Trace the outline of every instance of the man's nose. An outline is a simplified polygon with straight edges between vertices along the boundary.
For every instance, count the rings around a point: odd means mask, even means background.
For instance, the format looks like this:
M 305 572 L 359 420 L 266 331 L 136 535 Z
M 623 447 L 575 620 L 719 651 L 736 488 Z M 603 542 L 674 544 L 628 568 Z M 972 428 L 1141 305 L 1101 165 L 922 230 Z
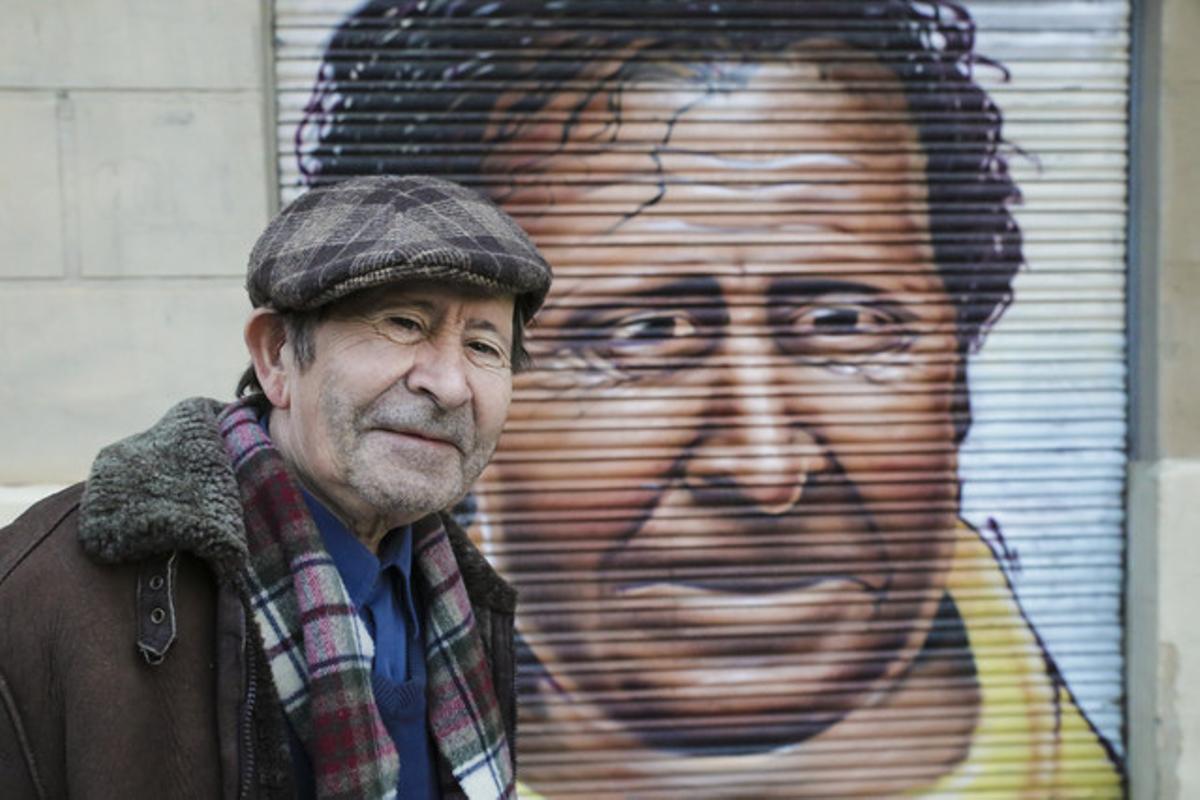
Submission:
M 732 490 L 734 502 L 750 503 L 763 513 L 783 514 L 799 503 L 808 476 L 820 458 L 816 440 L 791 417 L 787 365 L 779 362 L 768 337 L 732 337 L 721 350 L 721 366 L 711 366 L 709 419 L 701 421 L 702 431 L 685 457 L 684 481 L 692 491 Z
M 450 336 L 435 336 L 414 346 L 412 364 L 405 376 L 405 385 L 411 392 L 428 395 L 441 409 L 459 408 L 471 399 L 471 391 L 467 375 L 468 363 L 461 345 Z

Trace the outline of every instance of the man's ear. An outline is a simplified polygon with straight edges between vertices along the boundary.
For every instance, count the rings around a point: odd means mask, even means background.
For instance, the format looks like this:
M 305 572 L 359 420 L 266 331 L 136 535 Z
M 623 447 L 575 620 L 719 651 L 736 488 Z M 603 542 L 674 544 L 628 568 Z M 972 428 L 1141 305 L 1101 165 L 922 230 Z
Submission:
M 244 340 L 248 349 L 255 373 L 266 397 L 274 408 L 287 408 L 290 402 L 290 389 L 288 379 L 288 370 L 294 368 L 294 361 L 284 353 L 287 336 L 282 317 L 274 310 L 260 307 L 253 310 L 244 328 Z

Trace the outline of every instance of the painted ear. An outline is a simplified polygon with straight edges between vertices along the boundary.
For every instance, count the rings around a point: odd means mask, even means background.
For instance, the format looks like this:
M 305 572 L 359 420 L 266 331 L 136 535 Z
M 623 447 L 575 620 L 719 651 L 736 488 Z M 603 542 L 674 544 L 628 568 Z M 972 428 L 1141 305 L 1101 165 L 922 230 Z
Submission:
M 294 369 L 294 361 L 284 353 L 287 336 L 282 317 L 276 311 L 266 308 L 257 308 L 251 314 L 244 327 L 244 338 L 256 375 L 266 397 L 275 408 L 288 408 L 290 401 L 289 370 Z

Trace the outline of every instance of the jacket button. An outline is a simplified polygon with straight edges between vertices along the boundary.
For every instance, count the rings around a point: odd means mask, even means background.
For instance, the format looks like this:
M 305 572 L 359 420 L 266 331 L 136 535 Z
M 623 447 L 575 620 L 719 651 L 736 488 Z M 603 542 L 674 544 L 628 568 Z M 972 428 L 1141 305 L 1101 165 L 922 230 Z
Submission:
M 166 619 L 166 613 L 162 607 L 155 607 L 150 613 L 150 620 L 155 624 L 160 624 Z
M 153 575 L 149 581 L 149 588 L 156 591 L 162 589 L 165 583 L 164 578 L 160 575 Z

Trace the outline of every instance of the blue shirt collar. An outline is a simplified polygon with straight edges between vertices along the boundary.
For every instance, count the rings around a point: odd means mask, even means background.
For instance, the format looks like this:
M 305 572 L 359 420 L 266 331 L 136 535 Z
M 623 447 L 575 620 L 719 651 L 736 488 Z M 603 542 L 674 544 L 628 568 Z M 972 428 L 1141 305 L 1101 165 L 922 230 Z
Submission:
M 346 586 L 350 599 L 356 608 L 362 608 L 370 598 L 384 571 L 394 567 L 403 577 L 404 586 L 410 584 L 412 568 L 412 544 L 411 525 L 391 530 L 381 542 L 378 556 L 370 551 L 338 518 L 306 489 L 301 487 L 302 494 L 324 543 Z

